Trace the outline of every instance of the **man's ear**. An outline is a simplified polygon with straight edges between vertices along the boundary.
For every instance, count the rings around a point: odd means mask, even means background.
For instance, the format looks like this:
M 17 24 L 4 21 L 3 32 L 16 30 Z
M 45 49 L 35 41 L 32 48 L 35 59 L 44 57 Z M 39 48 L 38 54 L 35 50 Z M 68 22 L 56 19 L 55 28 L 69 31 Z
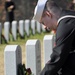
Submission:
M 52 18 L 52 14 L 48 11 L 44 12 L 50 17 Z

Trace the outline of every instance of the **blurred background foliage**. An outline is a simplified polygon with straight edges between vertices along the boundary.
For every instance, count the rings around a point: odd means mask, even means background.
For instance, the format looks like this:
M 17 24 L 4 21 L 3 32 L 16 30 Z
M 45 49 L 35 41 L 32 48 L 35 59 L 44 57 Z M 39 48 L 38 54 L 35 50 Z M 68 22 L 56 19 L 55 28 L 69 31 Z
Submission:
M 38 0 L 11 0 L 14 1 L 16 5 L 15 16 L 15 20 L 18 20 L 16 21 L 23 19 L 23 20 L 26 19 L 32 19 L 35 6 Z M 4 22 L 5 21 L 6 13 L 4 6 L 5 0 L 0 0 L 0 22 Z M 62 7 L 67 8 L 69 2 L 73 1 L 71 0 L 54 0 Z

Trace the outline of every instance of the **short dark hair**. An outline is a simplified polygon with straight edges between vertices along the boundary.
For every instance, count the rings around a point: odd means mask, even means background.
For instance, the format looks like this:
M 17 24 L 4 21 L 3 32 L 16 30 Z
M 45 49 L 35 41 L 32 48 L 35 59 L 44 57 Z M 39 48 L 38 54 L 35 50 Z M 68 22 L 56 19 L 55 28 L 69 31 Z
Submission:
M 59 6 L 58 5 L 55 1 L 49 0 L 48 0 L 46 4 L 46 9 L 47 9 L 53 12 L 53 13 L 57 13 L 56 12 L 60 11 L 61 7 Z

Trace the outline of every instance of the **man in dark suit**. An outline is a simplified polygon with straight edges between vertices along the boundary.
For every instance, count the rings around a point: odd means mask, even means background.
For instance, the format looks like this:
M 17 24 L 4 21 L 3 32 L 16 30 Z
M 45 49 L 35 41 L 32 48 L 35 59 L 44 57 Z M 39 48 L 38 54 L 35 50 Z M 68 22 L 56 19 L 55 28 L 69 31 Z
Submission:
M 5 3 L 6 16 L 6 21 L 9 21 L 10 23 L 11 24 L 14 19 L 14 16 L 15 4 L 14 2 L 10 0 L 6 0 Z M 11 26 L 10 25 L 10 27 L 11 27 Z
M 57 3 L 51 0 L 39 0 L 35 8 L 34 15 L 33 19 L 34 19 L 39 22 L 43 24 L 51 30 L 55 30 L 56 32 L 56 45 L 53 49 L 53 51 L 50 57 L 51 57 L 51 61 L 50 59 L 43 69 L 40 74 L 41 75 L 59 75 L 60 72 L 62 73 L 60 75 L 75 75 L 75 50 L 74 52 L 75 48 L 75 11 L 67 10 L 64 9 L 60 7 L 56 4 Z

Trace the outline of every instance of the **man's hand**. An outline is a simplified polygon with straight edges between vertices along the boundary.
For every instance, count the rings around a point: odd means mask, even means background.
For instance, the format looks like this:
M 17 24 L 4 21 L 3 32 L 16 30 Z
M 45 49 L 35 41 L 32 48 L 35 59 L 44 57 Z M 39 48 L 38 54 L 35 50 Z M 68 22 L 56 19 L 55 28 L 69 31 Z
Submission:
M 11 12 L 14 7 L 12 4 L 9 8 L 8 6 L 8 12 Z
M 9 8 L 11 9 L 15 7 L 13 6 L 12 4 Z

